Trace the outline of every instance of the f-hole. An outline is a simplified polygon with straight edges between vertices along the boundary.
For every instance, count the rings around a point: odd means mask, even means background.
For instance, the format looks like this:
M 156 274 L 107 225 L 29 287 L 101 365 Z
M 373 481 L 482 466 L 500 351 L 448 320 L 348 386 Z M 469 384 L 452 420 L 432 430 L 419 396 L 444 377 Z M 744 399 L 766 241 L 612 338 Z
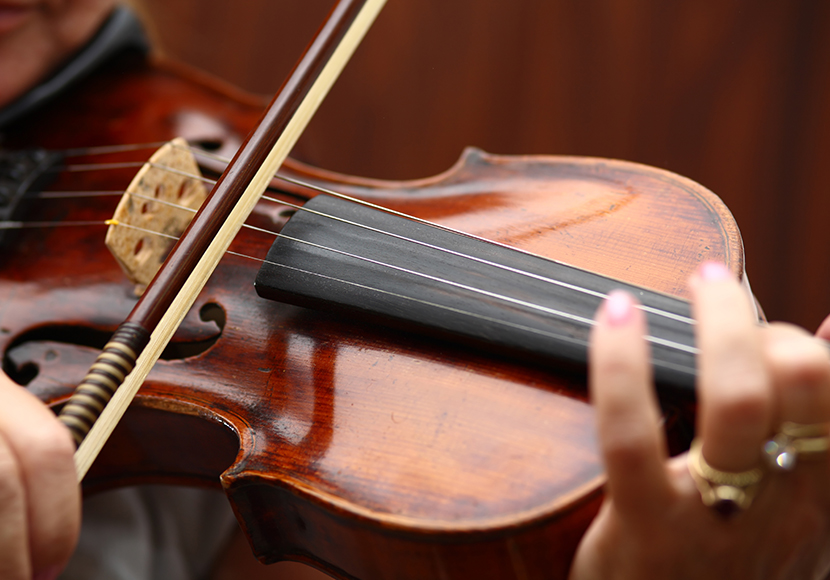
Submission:
M 13 380 L 22 385 L 27 385 L 38 378 L 43 371 L 42 366 L 49 367 L 52 361 L 75 361 L 77 365 L 88 367 L 109 339 L 112 331 L 74 325 L 61 325 L 53 324 L 32 329 L 17 336 L 3 355 L 2 368 Z M 160 358 L 164 360 L 181 360 L 201 355 L 207 351 L 221 338 L 227 319 L 226 312 L 218 303 L 208 302 L 200 308 L 198 315 L 202 324 L 195 334 L 196 338 L 181 340 L 174 339 L 163 352 Z M 191 338 L 194 329 L 191 322 Z

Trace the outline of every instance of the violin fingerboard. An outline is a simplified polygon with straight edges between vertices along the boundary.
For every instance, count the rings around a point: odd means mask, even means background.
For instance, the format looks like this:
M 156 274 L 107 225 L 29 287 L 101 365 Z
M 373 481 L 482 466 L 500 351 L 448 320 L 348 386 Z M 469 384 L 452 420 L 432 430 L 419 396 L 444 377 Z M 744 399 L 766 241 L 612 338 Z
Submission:
M 546 365 L 553 361 L 585 367 L 588 339 L 594 314 L 607 293 L 617 288 L 629 291 L 647 308 L 655 378 L 664 390 L 694 397 L 695 351 L 688 302 L 638 287 L 525 252 L 334 197 L 319 194 L 289 220 L 271 248 L 254 284 L 260 297 L 370 319 L 395 327 L 470 344 L 507 356 L 529 357 Z

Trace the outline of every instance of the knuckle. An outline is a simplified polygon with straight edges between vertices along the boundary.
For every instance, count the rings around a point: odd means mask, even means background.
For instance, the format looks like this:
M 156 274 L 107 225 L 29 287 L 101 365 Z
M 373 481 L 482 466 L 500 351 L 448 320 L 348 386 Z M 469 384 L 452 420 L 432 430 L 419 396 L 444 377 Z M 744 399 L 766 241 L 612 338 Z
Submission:
M 737 375 L 723 387 L 716 390 L 712 396 L 714 409 L 722 416 L 724 420 L 745 423 L 765 422 L 771 410 L 771 399 L 770 384 L 766 377 L 760 373 L 747 372 Z
M 812 381 L 830 378 L 830 352 L 826 346 L 809 335 L 794 331 L 778 331 L 767 341 L 766 356 L 768 364 L 774 373 L 784 379 L 793 380 Z
M 801 356 L 797 359 L 791 359 L 789 366 L 789 374 L 793 382 L 803 383 L 807 385 L 813 385 L 817 387 L 825 385 L 830 381 L 830 359 L 826 350 L 819 345 L 814 341 L 802 341 L 803 348 L 801 351 Z
M 654 434 L 641 424 L 632 424 L 628 422 L 620 422 L 612 428 L 604 431 L 602 445 L 603 453 L 607 461 L 629 466 L 632 470 L 636 470 L 653 459 L 655 452 Z

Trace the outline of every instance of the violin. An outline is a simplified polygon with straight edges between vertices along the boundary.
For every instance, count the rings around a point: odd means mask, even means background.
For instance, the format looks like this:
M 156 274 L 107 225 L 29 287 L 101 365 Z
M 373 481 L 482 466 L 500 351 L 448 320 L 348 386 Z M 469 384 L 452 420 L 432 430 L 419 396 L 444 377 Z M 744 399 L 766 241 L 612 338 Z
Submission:
M 243 229 L 194 305 L 84 482 L 88 492 L 137 483 L 159 482 L 223 487 L 256 556 L 265 563 L 288 559 L 308 563 L 336 577 L 365 580 L 438 578 L 445 579 L 566 578 L 572 554 L 601 502 L 603 476 L 583 374 L 578 368 L 467 341 L 353 315 L 341 308 L 319 310 L 259 297 L 253 285 L 276 234 L 289 226 L 299 206 L 328 190 L 659 293 L 684 298 L 688 275 L 701 260 L 722 260 L 737 276 L 743 276 L 743 253 L 737 228 L 724 204 L 707 189 L 671 173 L 626 162 L 562 157 L 497 157 L 471 149 L 446 173 L 417 181 L 391 182 L 341 175 L 290 161 L 281 170 L 290 179 L 257 205 L 248 223 L 260 229 Z M 5 150 L 38 148 L 64 152 L 61 171 L 27 211 L 25 221 L 42 225 L 7 235 L 0 266 L 0 344 L 5 372 L 48 404 L 59 408 L 136 300 L 134 288 L 103 244 L 105 221 L 110 218 L 119 197 L 96 194 L 123 191 L 149 148 L 95 149 L 103 145 L 158 143 L 182 135 L 192 144 L 221 154 L 234 151 L 259 117 L 263 103 L 178 65 L 128 53 L 100 68 L 82 84 L 4 131 Z M 683 399 L 665 402 L 671 418 L 689 412 Z M 667 421 L 677 440 L 688 439 L 683 420 Z

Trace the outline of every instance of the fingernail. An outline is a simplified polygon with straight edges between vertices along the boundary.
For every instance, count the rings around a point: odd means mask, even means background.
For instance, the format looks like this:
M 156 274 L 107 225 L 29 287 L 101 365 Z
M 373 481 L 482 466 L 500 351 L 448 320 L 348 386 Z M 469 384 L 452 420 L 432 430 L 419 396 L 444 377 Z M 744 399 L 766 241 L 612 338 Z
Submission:
M 699 275 L 703 280 L 712 281 L 717 281 L 730 279 L 732 275 L 723 263 L 710 261 L 708 262 L 704 262 L 699 268 Z
M 62 567 L 58 566 L 41 571 L 33 575 L 33 580 L 56 580 L 62 571 Z
M 605 312 L 608 322 L 613 326 L 621 326 L 627 324 L 631 321 L 634 310 L 634 301 L 630 294 L 621 290 L 613 290 L 607 296 L 605 304 Z

